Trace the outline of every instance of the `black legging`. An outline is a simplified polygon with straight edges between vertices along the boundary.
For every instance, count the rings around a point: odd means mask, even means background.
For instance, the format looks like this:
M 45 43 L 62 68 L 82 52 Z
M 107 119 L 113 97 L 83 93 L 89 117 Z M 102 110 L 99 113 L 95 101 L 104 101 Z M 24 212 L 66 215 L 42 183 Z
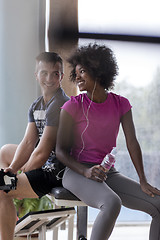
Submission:
M 117 171 L 113 168 L 109 171 L 108 176 L 106 182 L 100 183 L 89 179 L 67 168 L 64 174 L 63 179 L 63 186 L 74 194 L 89 206 L 99 209 L 100 211 L 95 220 L 92 231 L 90 240 L 104 240 L 108 239 L 112 231 L 122 205 L 128 208 L 133 209 L 139 210 L 149 214 L 152 218 L 149 240 L 160 240 L 160 196 L 151 197 L 143 192 L 141 189 L 140 184 L 124 176 Z

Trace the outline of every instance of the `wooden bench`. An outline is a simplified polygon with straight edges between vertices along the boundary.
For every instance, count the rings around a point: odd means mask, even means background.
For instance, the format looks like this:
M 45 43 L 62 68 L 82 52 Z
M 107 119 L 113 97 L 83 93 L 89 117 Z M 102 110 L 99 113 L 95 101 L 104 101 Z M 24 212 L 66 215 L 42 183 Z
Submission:
M 62 187 L 56 187 L 55 189 L 54 187 L 49 195 L 49 198 L 53 201 L 56 206 L 61 207 L 77 207 L 77 239 L 79 239 L 79 236 L 87 236 L 87 215 L 88 208 L 86 204 L 81 201 L 74 195 L 69 191 Z M 73 240 L 73 236 L 70 236 L 70 239 L 67 240 Z M 56 235 L 55 238 L 56 240 Z M 71 229 L 71 226 L 70 227 Z
M 38 239 L 41 240 L 46 240 L 46 234 L 47 230 L 53 230 L 63 223 L 64 221 L 69 220 L 74 218 L 75 210 L 73 207 L 72 208 L 68 208 L 58 209 L 43 211 L 31 212 L 22 217 L 19 221 L 18 219 L 15 229 L 15 237 L 22 236 L 20 237 L 27 236 L 27 239 L 31 239 L 33 234 L 37 233 L 38 235 Z M 73 229 L 68 229 L 68 238 L 70 238 L 70 235 L 73 235 Z M 58 240 L 58 238 L 56 239 L 53 240 Z
M 15 236 L 26 236 L 27 234 L 27 239 L 31 239 L 33 233 L 38 233 L 38 240 L 46 240 L 46 230 L 53 230 L 53 240 L 58 240 L 58 230 L 59 226 L 63 223 L 67 221 L 68 223 L 68 233 L 67 240 L 73 240 L 74 218 L 75 213 L 77 213 L 77 239 L 79 239 L 79 236 L 87 236 L 87 208 L 86 204 L 81 201 L 74 195 L 63 187 L 57 187 L 52 189 L 51 193 L 47 195 L 52 201 L 56 209 L 51 210 L 35 212 L 31 212 L 27 214 L 18 221 L 15 230 Z M 75 212 L 75 207 L 77 208 Z

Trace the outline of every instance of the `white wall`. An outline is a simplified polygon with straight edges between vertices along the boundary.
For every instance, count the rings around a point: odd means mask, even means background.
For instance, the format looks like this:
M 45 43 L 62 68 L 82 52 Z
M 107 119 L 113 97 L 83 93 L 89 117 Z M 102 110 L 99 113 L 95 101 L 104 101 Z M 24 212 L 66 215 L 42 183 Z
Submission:
M 35 58 L 39 53 L 39 52 L 44 50 L 42 46 L 43 45 L 41 40 L 44 39 L 43 31 L 43 27 L 39 26 L 39 17 L 41 8 L 40 3 L 45 2 L 42 0 L 16 0 L 12 1 L 8 0 L 1 0 L 0 3 L 0 147 L 6 143 L 19 143 L 24 133 L 28 117 L 27 115 L 28 109 L 33 100 L 37 97 L 37 85 L 34 76 Z

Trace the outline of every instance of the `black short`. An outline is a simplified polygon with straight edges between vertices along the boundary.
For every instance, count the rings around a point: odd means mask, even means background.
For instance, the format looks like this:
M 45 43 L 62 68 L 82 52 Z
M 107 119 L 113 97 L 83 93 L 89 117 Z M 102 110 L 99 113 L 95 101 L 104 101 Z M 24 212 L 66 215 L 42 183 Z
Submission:
M 41 168 L 39 169 L 33 170 L 25 173 L 29 181 L 31 186 L 34 191 L 39 197 L 40 198 L 45 195 L 49 193 L 50 192 L 52 188 L 60 186 L 62 186 L 62 179 L 57 179 L 54 169 L 53 171 L 45 171 Z

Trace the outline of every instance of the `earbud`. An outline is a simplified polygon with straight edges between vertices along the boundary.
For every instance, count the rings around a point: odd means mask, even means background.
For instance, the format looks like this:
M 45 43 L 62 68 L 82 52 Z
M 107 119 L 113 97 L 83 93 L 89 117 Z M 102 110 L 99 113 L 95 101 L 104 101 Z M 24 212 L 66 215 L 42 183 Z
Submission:
M 82 96 L 81 102 L 83 103 L 83 93 Z

